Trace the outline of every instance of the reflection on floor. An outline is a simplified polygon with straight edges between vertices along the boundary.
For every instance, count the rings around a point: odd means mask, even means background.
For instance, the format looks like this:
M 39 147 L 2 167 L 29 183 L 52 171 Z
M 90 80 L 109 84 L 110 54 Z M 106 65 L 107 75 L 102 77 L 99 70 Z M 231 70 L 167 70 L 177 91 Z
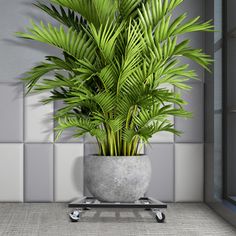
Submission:
M 168 204 L 168 208 L 165 212 L 167 218 L 166 223 L 158 224 L 150 211 L 140 210 L 116 209 L 102 209 L 85 211 L 81 216 L 81 221 L 77 223 L 70 223 L 68 215 L 72 209 L 67 208 L 67 205 L 62 203 L 26 203 L 22 204 L 14 203 L 0 203 L 0 235 L 3 236 L 7 235 L 12 236 L 32 236 L 36 235 L 45 236 L 68 236 L 72 235 L 87 236 L 149 236 L 164 235 L 183 236 L 202 235 L 227 236 L 236 235 L 236 231 L 232 226 L 227 223 L 204 204 L 198 203 L 191 204 L 187 203 Z

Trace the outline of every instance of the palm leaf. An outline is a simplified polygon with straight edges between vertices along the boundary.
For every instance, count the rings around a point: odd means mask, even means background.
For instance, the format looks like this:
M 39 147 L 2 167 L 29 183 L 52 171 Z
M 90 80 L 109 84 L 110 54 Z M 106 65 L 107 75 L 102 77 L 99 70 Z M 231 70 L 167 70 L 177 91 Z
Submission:
M 61 7 L 60 5 L 58 10 L 55 5 L 51 4 L 50 3 L 50 7 L 42 3 L 38 2 L 37 3 L 33 4 L 45 12 L 53 18 L 59 22 L 63 24 L 69 28 L 71 28 L 71 27 L 79 32 L 79 31 L 83 29 L 81 28 L 86 26 L 86 22 L 82 17 L 77 15 L 73 10 L 68 9 L 67 12 L 66 12 L 62 6 Z
M 135 155 L 139 153 L 139 146 L 147 142 L 155 133 L 165 131 L 179 135 L 180 131 L 176 130 L 173 123 L 169 118 L 175 116 L 191 118 L 191 113 L 184 108 L 186 102 L 176 90 L 168 88 L 190 89 L 191 87 L 186 81 L 198 78 L 197 73 L 180 59 L 185 57 L 207 69 L 212 61 L 202 50 L 192 47 L 190 41 L 181 39 L 183 34 L 201 31 L 211 32 L 213 28 L 210 21 L 202 22 L 199 17 L 188 19 L 186 12 L 174 18 L 173 12 L 184 0 L 51 0 L 48 6 L 39 0 L 35 5 L 61 24 L 55 28 L 51 23 L 45 24 L 42 21 L 39 25 L 33 22 L 26 32 L 18 33 L 18 36 L 54 46 L 59 48 L 62 52 L 62 57 L 50 56 L 26 73 L 24 80 L 28 89 L 39 92 L 50 91 L 50 95 L 42 101 L 46 103 L 59 100 L 63 102 L 63 107 L 55 112 L 56 130 L 58 137 L 65 129 L 73 127 L 75 138 L 88 133 L 97 139 L 100 155 Z
M 88 22 L 93 24 L 97 29 L 101 25 L 105 25 L 107 21 L 111 21 L 114 19 L 115 15 L 115 11 L 117 10 L 117 6 L 116 1 L 112 0 L 102 0 L 98 1 L 94 0 L 76 0 L 78 1 L 70 0 L 52 0 L 50 1 L 60 5 L 68 8 L 78 13 L 84 17 Z
M 61 28 L 53 27 L 50 23 L 46 26 L 41 20 L 40 26 L 31 21 L 32 28 L 28 28 L 28 33 L 19 32 L 16 34 L 20 37 L 33 40 L 39 41 L 43 43 L 50 44 L 59 48 L 66 52 L 72 56 L 78 59 L 86 58 L 90 61 L 94 61 L 94 53 L 96 48 L 91 38 L 88 37 L 84 31 L 78 32 L 71 28 L 67 31 L 64 30 L 63 26 L 59 27 Z

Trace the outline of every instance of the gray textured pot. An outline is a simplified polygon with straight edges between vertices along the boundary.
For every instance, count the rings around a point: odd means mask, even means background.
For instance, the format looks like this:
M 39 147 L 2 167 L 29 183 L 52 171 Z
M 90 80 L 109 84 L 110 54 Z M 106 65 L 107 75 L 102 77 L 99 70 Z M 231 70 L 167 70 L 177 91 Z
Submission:
M 151 175 L 151 165 L 149 157 L 145 155 L 135 156 L 101 156 L 91 155 L 85 157 L 85 177 L 86 185 L 89 190 L 95 197 L 101 201 L 114 202 L 132 202 L 144 196 L 149 184 Z

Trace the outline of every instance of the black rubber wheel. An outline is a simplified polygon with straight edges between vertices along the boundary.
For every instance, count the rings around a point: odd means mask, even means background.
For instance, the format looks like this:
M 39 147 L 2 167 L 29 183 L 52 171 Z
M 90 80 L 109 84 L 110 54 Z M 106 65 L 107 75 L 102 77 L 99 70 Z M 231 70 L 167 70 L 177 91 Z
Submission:
M 156 219 L 158 223 L 163 223 L 165 220 L 165 214 L 161 212 L 160 213 L 156 213 Z M 160 215 L 161 213 L 161 217 Z

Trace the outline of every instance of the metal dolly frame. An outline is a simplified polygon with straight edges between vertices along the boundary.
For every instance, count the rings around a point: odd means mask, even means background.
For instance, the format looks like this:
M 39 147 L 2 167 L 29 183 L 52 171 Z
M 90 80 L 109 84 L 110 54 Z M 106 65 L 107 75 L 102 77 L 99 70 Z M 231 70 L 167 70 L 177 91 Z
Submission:
M 126 203 L 122 202 L 102 202 L 98 200 L 94 197 L 88 197 L 84 197 L 76 200 L 70 203 L 69 203 L 68 207 L 72 208 L 76 208 L 76 210 L 72 211 L 73 212 L 69 214 L 71 221 L 76 222 L 78 222 L 80 218 L 80 213 L 84 210 L 88 210 L 91 208 L 132 208 L 130 209 L 137 208 L 151 210 L 155 215 L 157 222 L 160 223 L 164 222 L 165 218 L 165 214 L 159 210 L 161 209 L 165 209 L 167 208 L 167 204 L 153 198 L 147 197 L 143 197 L 138 200 L 134 202 L 130 202 Z

